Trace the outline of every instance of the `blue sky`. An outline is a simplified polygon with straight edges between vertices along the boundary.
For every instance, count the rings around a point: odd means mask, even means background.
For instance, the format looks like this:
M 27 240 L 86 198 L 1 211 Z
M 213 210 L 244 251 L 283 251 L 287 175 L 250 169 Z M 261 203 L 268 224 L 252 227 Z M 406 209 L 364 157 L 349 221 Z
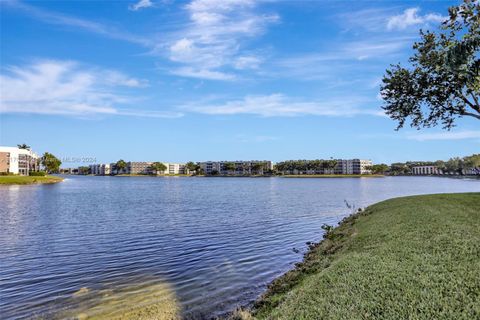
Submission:
M 99 162 L 111 162 L 121 158 L 134 161 L 191 161 L 234 159 L 269 159 L 273 160 L 327 158 L 369 158 L 376 162 L 446 159 L 478 152 L 480 148 L 479 120 L 461 119 L 450 133 L 437 128 L 418 131 L 408 127 L 395 132 L 396 123 L 383 115 L 379 95 L 380 80 L 389 64 L 406 61 L 420 28 L 434 29 L 447 13 L 447 8 L 457 2 L 441 1 L 354 1 L 195 0 L 189 1 L 159 0 L 124 1 L 7 1 L 1 1 L 1 82 L 0 145 L 30 144 L 37 152 L 49 151 L 63 158 L 76 160 L 63 166 L 76 165 L 81 158 L 94 158 Z

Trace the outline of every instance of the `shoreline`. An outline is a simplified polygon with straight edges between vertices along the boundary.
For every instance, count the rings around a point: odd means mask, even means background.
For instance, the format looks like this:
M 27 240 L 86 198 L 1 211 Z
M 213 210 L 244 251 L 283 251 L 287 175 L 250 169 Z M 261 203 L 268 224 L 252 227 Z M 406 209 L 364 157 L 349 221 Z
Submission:
M 52 184 L 62 182 L 65 178 L 50 175 L 42 176 L 28 176 L 8 175 L 0 176 L 0 185 L 19 185 Z
M 475 225 L 480 226 L 480 216 L 476 211 L 475 203 L 480 203 L 480 193 L 458 193 L 411 196 L 390 199 L 373 204 L 342 219 L 336 227 L 327 226 L 322 240 L 317 243 L 307 243 L 309 247 L 301 262 L 296 263 L 294 268 L 273 280 L 264 292 L 252 303 L 250 308 L 240 308 L 230 314 L 227 319 L 246 319 L 309 318 L 314 315 L 328 319 L 358 318 L 358 314 L 368 314 L 372 317 L 383 315 L 402 317 L 416 311 L 419 315 L 431 313 L 435 318 L 443 308 L 449 309 L 448 315 L 460 318 L 465 315 L 476 316 L 473 308 L 475 297 L 469 296 L 469 289 L 441 277 L 444 273 L 436 273 L 419 270 L 417 263 L 425 265 L 427 270 L 438 269 L 449 274 L 451 268 L 456 267 L 459 271 L 453 276 L 464 285 L 476 275 L 466 273 L 475 268 L 472 258 L 466 253 L 475 254 L 457 242 L 465 241 L 467 246 L 476 244 L 480 237 L 474 233 Z M 472 306 L 460 312 L 449 302 L 453 297 L 439 295 L 435 287 L 427 291 L 419 283 L 433 283 L 441 287 L 442 292 L 455 292 L 462 295 L 461 305 Z M 405 282 L 405 289 L 398 290 L 390 283 Z M 408 306 L 421 300 L 419 308 L 429 308 L 413 310 Z M 457 239 L 455 234 L 463 229 L 467 230 L 462 239 Z M 480 291 L 480 279 L 477 275 L 476 286 Z M 389 295 L 388 301 L 375 297 Z M 442 260 L 446 254 L 456 259 Z M 434 255 L 439 255 L 438 259 L 428 258 Z M 407 289 L 409 296 L 402 296 Z M 393 270 L 385 270 L 385 264 Z M 441 241 L 430 238 L 439 237 Z M 465 221 L 467 217 L 474 221 Z M 457 252 L 463 249 L 463 255 Z M 432 308 L 425 305 L 433 304 Z M 445 228 L 444 234 L 440 228 Z

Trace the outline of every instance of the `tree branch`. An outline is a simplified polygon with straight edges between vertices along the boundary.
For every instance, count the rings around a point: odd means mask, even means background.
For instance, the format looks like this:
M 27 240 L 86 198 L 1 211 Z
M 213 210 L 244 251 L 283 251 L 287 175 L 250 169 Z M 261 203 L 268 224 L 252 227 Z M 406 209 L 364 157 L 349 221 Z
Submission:
M 460 96 L 463 101 L 474 110 L 478 112 L 479 114 L 480 112 L 480 107 L 475 105 L 470 101 L 462 94 L 460 95 L 462 96 Z
M 479 115 L 472 113 L 468 112 L 465 112 L 461 113 L 461 115 L 474 117 L 475 118 L 480 119 L 480 113 Z
M 470 93 L 473 99 L 474 100 L 477 107 L 478 108 L 475 108 L 473 109 L 480 113 L 480 105 L 478 99 L 472 91 L 471 93 Z

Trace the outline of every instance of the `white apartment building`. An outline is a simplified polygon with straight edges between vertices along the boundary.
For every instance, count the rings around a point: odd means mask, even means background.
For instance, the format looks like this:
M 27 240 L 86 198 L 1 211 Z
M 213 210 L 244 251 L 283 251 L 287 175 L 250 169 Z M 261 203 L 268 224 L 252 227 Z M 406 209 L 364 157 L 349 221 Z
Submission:
M 435 166 L 414 166 L 416 167 L 412 167 L 412 174 L 415 175 L 434 175 L 443 174 L 442 170 L 439 169 Z
M 110 175 L 111 171 L 111 164 L 93 164 L 95 165 L 90 165 L 90 173 L 94 175 Z
M 15 147 L 0 146 L 0 173 L 7 173 L 23 175 L 28 175 L 32 171 L 39 171 L 39 156 L 31 150 L 27 149 L 22 149 Z
M 367 168 L 373 164 L 371 160 L 359 159 L 353 159 L 347 160 L 339 159 L 335 161 L 337 161 L 337 165 L 334 171 L 336 175 L 337 174 L 370 174 L 371 172 L 372 171 Z
M 109 174 L 155 174 L 151 167 L 154 162 L 127 162 L 126 169 L 120 171 L 115 168 L 115 163 L 111 163 L 109 166 Z M 183 174 L 188 173 L 186 169 L 185 164 L 179 163 L 171 163 L 161 162 L 165 165 L 166 169 L 165 171 L 157 172 L 157 174 L 174 175 L 179 174 Z

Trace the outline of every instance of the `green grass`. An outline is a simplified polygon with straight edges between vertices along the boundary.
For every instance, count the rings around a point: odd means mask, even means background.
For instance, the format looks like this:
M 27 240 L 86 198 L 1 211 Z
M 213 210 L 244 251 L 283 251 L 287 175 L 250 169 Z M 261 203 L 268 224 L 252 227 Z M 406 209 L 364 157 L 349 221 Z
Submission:
M 397 198 L 373 205 L 363 212 L 347 218 L 322 242 L 314 246 L 297 267 L 272 283 L 264 296 L 256 302 L 253 312 L 257 318 L 278 319 L 480 319 L 480 193 L 444 194 Z
M 58 182 L 63 181 L 63 178 L 52 176 L 46 175 L 48 176 L 23 176 L 13 175 L 10 175 L 6 176 L 0 176 L 0 185 L 14 185 L 37 184 L 54 183 Z
M 292 178 L 358 178 L 367 177 L 373 178 L 384 177 L 384 175 L 374 174 L 362 174 L 364 175 L 358 174 L 313 174 L 309 175 L 305 174 L 306 175 L 283 175 L 279 177 Z

